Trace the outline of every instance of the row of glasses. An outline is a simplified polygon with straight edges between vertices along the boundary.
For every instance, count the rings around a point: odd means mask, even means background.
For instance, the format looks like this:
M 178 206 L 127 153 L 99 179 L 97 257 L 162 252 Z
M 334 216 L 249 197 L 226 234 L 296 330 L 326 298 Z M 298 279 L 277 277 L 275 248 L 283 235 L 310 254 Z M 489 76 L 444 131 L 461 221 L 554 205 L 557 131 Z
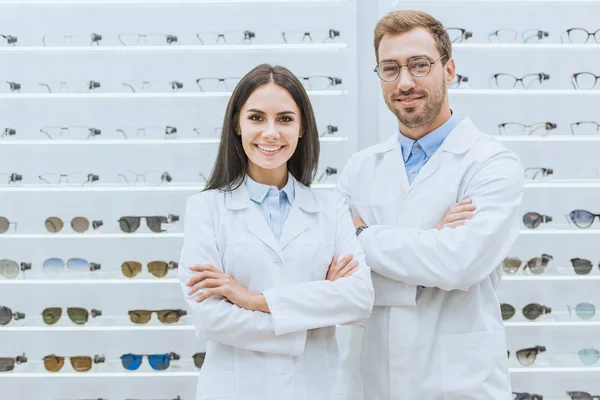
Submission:
M 600 220 L 600 215 L 583 209 L 576 209 L 565 215 L 567 222 L 574 225 L 578 228 L 582 229 L 586 229 L 592 226 L 594 219 L 597 218 Z M 553 217 L 535 212 L 528 212 L 523 215 L 522 221 L 525 227 L 532 229 L 538 228 L 543 223 L 549 223 L 553 221 Z
M 501 135 L 524 135 L 529 136 L 534 134 L 538 134 L 542 136 L 548 135 L 551 131 L 556 129 L 558 125 L 553 122 L 545 121 L 547 122 L 537 122 L 528 124 L 517 122 L 505 122 L 498 124 L 498 133 Z M 570 123 L 570 128 L 572 135 L 591 135 L 600 134 L 600 122 L 596 121 L 578 121 Z
M 596 309 L 593 303 L 586 302 L 582 302 L 573 307 L 569 305 L 567 307 L 570 316 L 574 314 L 581 320 L 591 320 L 596 314 Z M 552 308 L 536 303 L 530 303 L 522 308 L 522 313 L 525 318 L 531 321 L 534 321 L 544 315 L 552 314 Z M 516 309 L 513 305 L 506 303 L 500 303 L 502 318 L 505 321 L 512 319 L 516 313 Z M 510 264 L 510 259 L 506 262 Z
M 195 36 L 199 45 L 237 45 L 252 44 L 256 36 L 256 32 L 249 30 L 223 30 L 219 31 L 208 31 L 198 32 Z M 282 42 L 286 44 L 321 43 L 328 43 L 335 42 L 340 36 L 340 31 L 335 29 L 326 30 L 288 30 L 280 33 Z M 127 46 L 169 46 L 179 43 L 179 36 L 167 33 L 122 33 L 117 35 L 117 39 L 120 45 Z M 99 46 L 103 38 L 103 34 L 93 33 L 54 34 L 44 35 L 41 40 L 42 46 Z M 17 46 L 19 37 L 3 33 L 0 37 L 0 46 Z
M 521 31 L 508 28 L 501 28 L 488 33 L 487 37 L 489 43 L 541 43 L 548 42 L 550 36 L 549 32 L 539 29 L 528 29 Z M 576 27 L 570 28 L 560 34 L 561 43 L 571 44 L 600 43 L 600 28 L 593 32 L 583 28 Z M 473 37 L 473 32 L 463 28 L 451 27 L 446 28 L 452 43 L 460 43 L 465 42 Z
M 534 275 L 539 275 L 544 273 L 548 268 L 550 264 L 555 258 L 551 255 L 545 253 L 526 260 L 523 260 L 518 257 L 506 257 L 501 264 L 502 269 L 504 273 L 512 275 L 516 274 L 520 270 L 529 272 Z M 575 274 L 580 275 L 586 275 L 590 274 L 594 267 L 594 263 L 590 260 L 576 257 L 569 260 Z M 597 265 L 600 270 L 600 262 Z
M 184 88 L 184 83 L 176 80 L 128 80 L 120 83 L 127 92 L 138 93 L 177 92 Z M 43 93 L 84 93 L 93 92 L 102 87 L 101 82 L 93 80 L 85 81 L 70 80 L 70 81 L 41 82 L 37 85 L 44 88 Z M 237 85 L 242 77 L 202 77 L 195 80 L 196 85 L 201 92 L 228 92 L 233 90 Z M 342 84 L 342 79 L 334 76 L 315 75 L 311 76 L 297 76 L 306 90 L 327 90 L 336 88 Z M 0 81 L 0 93 L 20 93 L 23 88 L 23 84 L 12 81 Z

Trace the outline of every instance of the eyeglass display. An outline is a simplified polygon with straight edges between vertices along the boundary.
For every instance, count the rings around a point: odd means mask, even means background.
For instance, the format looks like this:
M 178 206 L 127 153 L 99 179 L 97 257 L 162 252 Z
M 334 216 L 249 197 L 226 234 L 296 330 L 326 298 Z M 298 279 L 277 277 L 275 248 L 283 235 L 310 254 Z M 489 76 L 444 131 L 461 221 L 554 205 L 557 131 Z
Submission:
M 496 87 L 502 89 L 515 89 L 519 83 L 523 89 L 533 89 L 541 87 L 544 83 L 546 81 L 550 79 L 550 75 L 542 72 L 539 73 L 533 73 L 527 74 L 519 78 L 519 77 L 506 73 L 500 73 L 494 74 L 491 78 L 491 80 Z
M 177 127 L 168 125 L 164 127 L 127 127 L 119 128 L 115 131 L 122 134 L 125 139 L 135 138 L 140 137 L 163 138 L 167 139 L 172 138 L 176 138 L 177 134 Z
M 338 132 L 338 127 L 333 125 L 327 125 L 323 131 L 318 135 L 321 137 L 325 136 L 332 135 Z
M 600 76 L 594 74 L 590 72 L 581 72 L 573 74 L 571 81 L 574 88 L 577 89 L 586 90 L 594 88 L 600 78 Z
M 222 128 L 223 127 L 219 126 L 218 127 L 206 128 L 193 128 L 193 130 L 198 136 L 219 137 L 222 135 Z
M 140 225 L 142 219 L 146 219 L 147 226 L 151 231 L 156 233 L 165 232 L 162 228 L 162 223 L 171 223 L 179 221 L 179 216 L 171 214 L 167 216 L 123 216 L 118 220 L 120 228 L 123 232 L 127 233 L 131 233 L 136 232 Z
M 100 310 L 94 309 L 88 312 L 88 310 L 84 308 L 78 307 L 66 307 L 68 317 L 73 323 L 78 325 L 82 325 L 88 322 L 90 314 L 94 318 L 102 315 L 102 312 Z M 47 307 L 42 312 L 42 317 L 45 324 L 49 325 L 53 325 L 57 323 L 61 318 L 62 314 L 62 307 Z
M 581 121 L 575 122 L 570 124 L 572 135 L 587 135 L 596 134 L 600 133 L 600 123 L 593 121 Z
M 570 260 L 573 267 L 574 271 L 577 275 L 585 275 L 589 274 L 592 270 L 593 268 L 593 264 L 590 260 L 578 258 L 574 258 Z M 600 268 L 600 263 L 598 263 L 598 267 Z
M 15 136 L 16 134 L 16 130 L 8 127 L 4 129 L 4 130 L 0 136 L 2 137 L 6 137 Z
M 569 213 L 567 219 L 579 228 L 584 229 L 588 228 L 592 225 L 595 218 L 598 217 L 600 220 L 600 214 L 595 214 L 590 212 L 590 211 L 578 209 L 579 210 L 574 210 Z
M 48 232 L 53 233 L 57 233 L 61 231 L 64 226 L 64 223 L 61 218 L 57 217 L 48 217 L 45 221 L 45 226 Z M 90 226 L 90 222 L 87 218 L 83 217 L 76 217 L 71 220 L 71 227 L 75 232 L 79 233 L 83 233 L 87 231 Z M 91 225 L 94 230 L 99 228 L 99 227 L 103 226 L 103 221 L 99 220 L 94 220 Z
M 303 84 L 306 90 L 325 90 L 334 88 L 337 86 L 342 84 L 342 80 L 341 78 L 326 76 L 299 76 L 298 78 Z
M 569 391 L 568 390 L 567 395 L 569 395 L 571 400 L 600 400 L 600 395 L 591 395 L 590 393 L 581 391 Z
M 168 183 L 172 181 L 172 176 L 166 171 L 161 172 L 159 171 L 149 171 L 144 173 L 140 173 L 133 171 L 125 171 L 118 174 L 120 180 L 127 185 L 146 184 L 156 185 L 164 183 Z
M 153 313 L 156 313 L 158 319 L 161 323 L 166 324 L 170 324 L 179 322 L 181 317 L 187 315 L 187 311 L 180 309 L 164 309 L 162 310 L 132 310 L 128 311 L 128 314 L 132 323 L 139 324 L 145 324 L 149 322 Z
M 93 127 L 89 127 L 81 125 L 76 125 L 72 126 L 45 126 L 40 129 L 40 133 L 44 134 L 50 139 L 54 139 L 62 137 L 67 136 L 71 138 L 82 139 L 90 139 L 97 136 L 101 136 L 101 130 Z
M 86 372 L 91 370 L 93 365 L 94 364 L 105 363 L 105 357 L 96 355 L 93 358 L 89 356 L 60 356 L 53 354 L 43 357 L 44 368 L 49 372 L 59 372 L 63 367 L 65 363 L 65 359 L 69 358 L 72 368 L 78 372 Z
M 522 264 L 524 272 L 528 267 L 532 274 L 537 275 L 543 273 L 548 266 L 549 262 L 553 260 L 553 256 L 547 254 L 543 254 L 540 256 L 531 258 L 524 263 L 521 259 L 514 257 L 507 257 L 502 261 L 501 266 L 504 273 L 511 274 L 515 274 L 521 267 Z
M 552 122 L 538 122 L 530 124 L 525 124 L 517 122 L 505 122 L 498 125 L 499 135 L 531 135 L 535 133 L 541 134 L 542 136 L 546 136 L 550 131 L 557 128 L 557 124 Z
M 205 360 L 206 353 L 204 352 L 198 352 L 200 353 L 195 353 L 193 356 L 194 364 L 198 369 L 202 368 L 203 364 Z
M 6 46 L 10 45 L 11 46 L 15 46 L 18 41 L 18 39 L 16 36 L 0 34 L 0 46 Z
M 160 81 L 157 80 L 153 81 L 130 81 L 122 82 L 123 86 L 131 90 L 131 92 L 137 93 L 148 92 L 174 92 L 179 90 L 184 87 L 183 83 L 178 81 Z
M 334 41 L 340 36 L 340 31 L 331 29 L 324 31 L 288 31 L 282 32 L 283 41 L 287 44 L 315 43 L 326 43 Z
M 0 81 L 0 93 L 9 93 L 20 92 L 22 84 L 12 81 Z
M 178 36 L 170 34 L 154 33 L 123 33 L 118 35 L 118 39 L 121 44 L 125 46 L 132 46 L 147 45 L 151 46 L 166 45 L 170 45 L 178 41 Z
M 10 372 L 14 370 L 16 364 L 28 363 L 27 362 L 27 358 L 24 353 L 21 355 L 16 357 L 10 358 L 12 357 L 0 357 L 0 372 Z
M 232 91 L 234 89 L 241 79 L 240 77 L 204 77 L 196 79 L 196 83 L 201 92 L 206 92 Z
M 42 82 L 38 84 L 38 85 L 46 89 L 48 93 L 81 93 L 88 92 L 92 91 L 101 87 L 101 83 L 97 81 L 91 80 L 89 81 L 76 81 Z
M 537 355 L 541 353 L 546 351 L 546 346 L 534 346 L 536 347 L 527 348 L 516 351 L 517 360 L 524 366 L 529 366 L 534 364 L 537 358 Z M 510 359 L 510 351 L 508 351 L 508 356 Z
M 322 181 L 328 177 L 334 175 L 336 175 L 338 171 L 337 168 L 331 167 L 326 167 L 321 173 L 317 179 L 317 182 L 321 182 Z
M 237 31 L 215 32 L 200 32 L 196 34 L 197 39 L 199 40 L 202 45 L 215 45 L 220 43 L 225 44 L 233 45 L 246 44 L 251 44 L 256 35 L 253 31 L 245 30 L 243 31 Z
M 4 306 L 0 306 L 0 325 L 4 326 L 7 325 L 14 319 L 15 321 L 24 319 L 25 318 L 25 314 L 20 312 L 13 312 L 13 310 L 8 307 Z
M 577 317 L 582 320 L 589 320 L 593 318 L 596 314 L 596 310 L 595 306 L 591 303 L 585 302 L 577 304 L 573 309 L 571 306 L 567 306 L 570 316 L 574 312 Z
M 538 177 L 544 177 L 548 176 L 553 175 L 554 172 L 552 168 L 534 167 L 530 168 L 526 168 L 524 171 L 525 175 L 525 179 L 529 179 L 534 180 Z
M 0 276 L 7 279 L 12 279 L 16 278 L 19 274 L 19 272 L 24 272 L 31 269 L 32 265 L 31 263 L 21 262 L 20 264 L 15 261 L 6 259 L 0 259 Z
M 17 224 L 18 223 L 9 221 L 6 217 L 0 217 L 0 234 L 6 233 L 9 229 L 11 225 L 14 227 L 14 231 L 16 231 L 17 227 Z
M 513 400 L 543 400 L 543 396 L 538 394 L 532 394 L 525 392 L 512 392 L 513 398 Z
M 597 363 L 600 358 L 600 350 L 593 348 L 584 348 L 577 351 L 577 353 L 581 362 L 584 366 L 592 366 Z
M 468 85 L 469 77 L 458 74 L 455 74 L 455 76 L 452 82 L 448 87 L 451 88 L 468 88 Z
M 524 317 L 531 321 L 535 320 L 543 315 L 551 313 L 551 308 L 535 303 L 531 303 L 523 307 L 522 312 Z M 501 307 L 502 319 L 506 321 L 511 319 L 515 315 L 516 311 L 515 307 L 509 304 L 505 303 L 501 303 Z
M 591 32 L 585 29 L 581 28 L 570 28 L 565 31 L 561 37 L 561 41 L 564 43 L 582 44 L 586 43 L 592 39 L 597 43 L 600 43 L 600 29 L 596 30 L 595 32 Z
M 142 363 L 143 357 L 147 357 L 150 365 L 152 369 L 160 371 L 165 370 L 169 368 L 171 360 L 179 360 L 180 356 L 173 352 L 166 354 L 153 354 L 149 355 L 143 354 L 132 354 L 130 353 L 122 355 L 121 358 L 122 364 L 125 369 L 133 371 L 139 369 Z
M 95 33 L 88 34 L 81 34 L 47 35 L 42 36 L 42 42 L 44 46 L 98 46 L 102 39 L 102 35 Z
M 82 184 L 97 182 L 100 176 L 92 173 L 85 174 L 75 173 L 46 173 L 38 176 L 39 180 L 49 185 L 57 185 L 64 184 L 68 185 L 75 184 Z
M 23 176 L 17 173 L 9 173 L 11 174 L 4 173 L 0 173 L 0 185 L 8 185 L 13 184 L 18 182 L 22 182 Z
M 473 34 L 472 32 L 462 28 L 446 28 L 447 33 L 448 32 L 450 39 L 452 43 L 460 43 L 472 38 Z
M 391 82 L 396 80 L 399 76 L 402 68 L 406 67 L 410 74 L 415 77 L 424 77 L 429 73 L 433 65 L 448 56 L 444 55 L 434 61 L 429 60 L 427 57 L 421 56 L 413 57 L 409 59 L 406 65 L 399 65 L 396 61 L 390 60 L 382 61 L 376 66 L 374 70 L 378 75 L 380 79 L 386 82 Z
M 152 261 L 147 263 L 147 268 L 149 273 L 156 277 L 161 278 L 167 275 L 168 271 L 178 268 L 178 263 L 174 261 L 167 262 L 163 261 Z M 142 263 L 135 261 L 127 261 L 122 263 L 121 268 L 122 274 L 128 278 L 132 278 L 138 275 L 142 270 Z
M 60 258 L 50 258 L 45 260 L 42 266 L 42 269 L 44 273 L 50 276 L 55 276 L 60 274 L 64 271 L 65 267 L 70 271 L 75 272 L 92 272 L 101 269 L 101 264 L 97 263 L 91 263 L 84 259 L 80 258 L 69 258 L 66 262 Z
M 530 229 L 534 229 L 539 227 L 543 223 L 547 223 L 552 222 L 553 218 L 547 215 L 543 215 L 536 212 L 527 212 L 522 219 L 525 226 Z
M 519 32 L 515 30 L 511 29 L 499 29 L 495 31 L 488 34 L 488 41 L 491 43 L 514 43 L 520 40 L 524 43 L 538 43 L 542 42 L 549 37 L 549 32 L 535 29 L 526 30 L 521 33 L 521 39 L 519 39 Z

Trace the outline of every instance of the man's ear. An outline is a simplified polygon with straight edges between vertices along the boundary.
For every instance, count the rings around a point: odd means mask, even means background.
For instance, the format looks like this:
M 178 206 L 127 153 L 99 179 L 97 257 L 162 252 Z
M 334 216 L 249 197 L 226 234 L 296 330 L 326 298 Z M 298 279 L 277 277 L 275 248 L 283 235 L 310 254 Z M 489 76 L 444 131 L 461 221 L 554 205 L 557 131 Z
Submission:
M 451 85 L 454 80 L 456 73 L 456 66 L 453 58 L 450 58 L 444 67 L 446 79 L 446 85 Z

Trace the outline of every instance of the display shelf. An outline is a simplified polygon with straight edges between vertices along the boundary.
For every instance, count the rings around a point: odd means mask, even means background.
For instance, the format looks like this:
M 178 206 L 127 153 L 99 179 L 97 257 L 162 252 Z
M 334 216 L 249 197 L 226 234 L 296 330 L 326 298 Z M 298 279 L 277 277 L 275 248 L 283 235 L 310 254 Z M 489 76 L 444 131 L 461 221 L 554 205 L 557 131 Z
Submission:
M 26 46 L 0 47 L 0 54 L 23 53 L 96 53 L 127 53 L 131 52 L 138 53 L 185 53 L 189 52 L 210 53 L 234 53 L 238 54 L 244 52 L 296 52 L 300 53 L 315 52 L 335 52 L 340 51 L 346 48 L 346 43 L 319 43 L 315 44 L 258 44 L 236 45 L 184 45 L 162 46 Z
M 521 43 L 453 43 L 452 48 L 454 50 L 487 50 L 491 51 L 506 50 L 524 50 L 529 51 L 533 50 L 536 51 L 549 50 L 572 51 L 596 51 L 600 50 L 600 44 L 574 44 L 552 43 L 529 44 Z
M 525 321 L 518 322 L 504 322 L 504 327 L 518 327 L 537 328 L 542 327 L 546 328 L 561 327 L 596 327 L 600 326 L 600 321 L 571 321 L 569 322 L 555 321 L 539 322 Z
M 176 92 L 154 93 L 122 93 L 118 92 L 108 93 L 103 93 L 100 92 L 96 93 L 9 93 L 11 94 L 4 93 L 0 94 L 0 100 L 38 99 L 42 100 L 57 99 L 186 99 L 230 97 L 233 92 Z M 328 97 L 343 96 L 348 93 L 343 90 L 322 90 L 320 91 L 306 91 L 309 96 L 317 97 L 324 96 Z
M 82 0 L 0 0 L 0 6 L 5 5 L 199 5 L 244 4 L 250 5 L 255 4 L 289 4 L 298 3 L 302 4 L 307 3 L 341 3 L 348 0 Z
M 532 189 L 551 188 L 555 189 L 578 188 L 600 188 L 600 180 L 570 180 L 566 179 L 562 180 L 556 179 L 552 179 L 547 182 L 543 182 L 539 181 L 535 182 L 525 182 L 524 187 Z
M 48 372 L 28 373 L 6 373 L 0 374 L 0 378 L 18 378 L 29 379 L 33 378 L 37 379 L 42 378 L 49 378 L 53 379 L 66 378 L 98 379 L 115 378 L 125 378 L 129 379 L 136 378 L 166 378 L 183 377 L 198 378 L 198 371 L 192 371 L 167 371 L 145 372 L 94 372 L 52 373 Z
M 524 368 L 517 367 L 515 368 L 509 368 L 510 373 L 567 373 L 596 373 L 600 372 L 600 367 L 534 367 Z
M 519 89 L 512 90 L 500 89 L 448 89 L 449 95 L 457 97 L 464 96 L 576 96 L 574 97 L 600 96 L 600 90 L 576 90 L 564 89 L 560 90 L 552 89 L 527 90 Z
M 105 285 L 109 284 L 114 285 L 143 285 L 166 284 L 180 284 L 179 280 L 175 278 L 155 278 L 151 279 L 139 278 L 126 279 L 128 278 L 98 279 L 92 278 L 78 279 L 74 278 L 70 279 L 34 279 L 22 278 L 20 279 L 0 279 L 0 286 L 5 285 Z
M 542 136 L 509 136 L 497 135 L 493 134 L 495 135 L 490 135 L 499 141 L 504 142 L 573 142 L 600 142 L 600 135 L 549 135 L 544 137 Z
M 600 234 L 600 229 L 577 229 L 526 229 L 520 230 L 520 235 L 596 235 Z
M 181 139 L 112 139 L 70 140 L 52 140 L 48 139 L 44 140 L 0 140 L 1 145 L 31 146 L 66 145 L 153 145 L 162 145 L 203 144 L 220 144 L 220 138 L 183 138 Z M 347 142 L 349 137 L 343 136 L 326 136 L 319 138 L 320 142 Z
M 84 233 L 82 234 L 4 234 L 0 235 L 0 240 L 21 239 L 50 239 L 54 240 L 65 239 L 80 239 L 84 240 L 103 239 L 166 239 L 183 238 L 183 233 L 131 233 L 93 234 Z
M 502 281 L 587 281 L 585 280 L 595 281 L 600 280 L 600 275 L 567 275 L 563 276 L 557 275 L 546 275 L 542 274 L 538 276 L 523 276 L 507 275 L 503 275 Z
M 128 331 L 194 331 L 193 325 L 164 325 L 160 326 L 156 325 L 106 326 L 84 326 L 62 326 L 58 327 L 54 326 L 4 326 L 0 328 L 0 332 L 38 332 L 42 331 L 47 332 L 63 332 L 92 331 L 96 332 L 111 331 L 123 332 Z
M 144 186 L 129 186 L 125 185 L 105 186 L 59 186 L 37 185 L 9 186 L 4 186 L 0 187 L 0 192 L 44 192 L 48 193 L 59 192 L 168 192 L 173 191 L 180 192 L 197 192 L 203 190 L 204 186 L 203 184 L 192 185 L 194 184 L 181 185 L 165 184 L 166 185 Z M 314 189 L 335 189 L 336 185 L 333 183 L 318 183 L 310 186 Z

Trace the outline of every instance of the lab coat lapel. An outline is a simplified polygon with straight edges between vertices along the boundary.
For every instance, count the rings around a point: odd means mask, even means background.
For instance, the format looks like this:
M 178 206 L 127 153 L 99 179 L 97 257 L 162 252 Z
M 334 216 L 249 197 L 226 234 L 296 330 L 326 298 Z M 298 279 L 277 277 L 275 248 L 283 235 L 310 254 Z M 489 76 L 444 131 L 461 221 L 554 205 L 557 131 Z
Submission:
M 382 163 L 384 166 L 388 176 L 386 177 L 385 181 L 402 189 L 405 194 L 409 189 L 409 184 L 401 148 L 398 138 L 398 134 L 393 134 L 384 144 L 383 149 L 384 151 Z
M 291 207 L 287 220 L 285 221 L 281 236 L 279 241 L 279 245 L 282 250 L 293 240 L 309 228 L 314 219 L 314 214 L 318 212 L 318 208 L 313 194 L 311 190 L 299 182 L 295 180 L 295 198 Z M 290 180 L 294 178 L 290 174 Z
M 276 239 L 264 218 L 258 209 L 252 202 L 244 182 L 240 187 L 230 193 L 227 203 L 227 208 L 234 211 L 235 213 L 239 213 L 239 217 L 243 219 L 245 225 L 249 232 L 256 237 L 275 252 L 282 259 L 280 247 Z

